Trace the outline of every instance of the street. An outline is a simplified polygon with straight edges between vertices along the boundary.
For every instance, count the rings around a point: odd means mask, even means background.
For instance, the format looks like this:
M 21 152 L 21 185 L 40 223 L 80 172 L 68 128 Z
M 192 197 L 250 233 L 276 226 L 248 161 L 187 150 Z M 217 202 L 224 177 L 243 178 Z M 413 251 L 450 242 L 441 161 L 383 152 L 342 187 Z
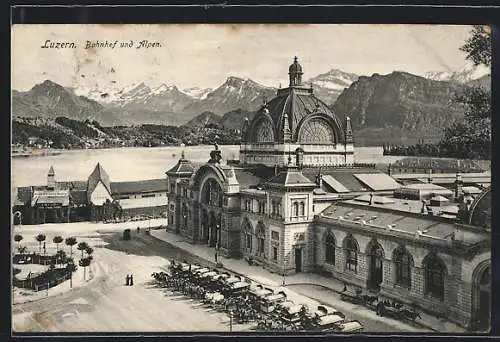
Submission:
M 81 231 L 80 236 L 76 235 L 78 241 L 87 241 L 95 250 L 93 263 L 91 267 L 93 277 L 72 290 L 60 291 L 32 302 L 13 305 L 13 329 L 17 332 L 33 332 L 37 331 L 56 332 L 170 332 L 194 331 L 203 332 L 229 332 L 229 319 L 227 315 L 201 306 L 198 301 L 188 299 L 180 295 L 174 295 L 154 286 L 152 282 L 151 272 L 165 270 L 171 259 L 208 264 L 203 260 L 184 250 L 150 236 L 143 229 L 140 233 L 133 230 L 131 240 L 123 241 L 121 232 L 95 233 Z M 325 290 L 311 285 L 295 285 L 285 288 L 291 299 L 300 294 L 310 298 L 308 306 L 324 303 L 339 307 L 349 319 L 358 319 L 365 327 L 365 331 L 372 332 L 423 331 L 400 323 L 402 329 L 395 328 L 395 323 L 389 320 L 387 324 L 377 317 L 372 319 L 373 312 L 360 314 L 360 310 L 369 311 L 365 308 L 345 303 L 338 303 L 338 295 L 329 293 Z M 127 274 L 134 274 L 134 286 L 125 286 L 125 278 Z M 247 331 L 252 325 L 233 325 L 233 331 Z M 38 247 L 34 239 L 29 243 L 31 250 Z M 51 241 L 53 235 L 48 235 L 46 240 Z M 47 247 L 52 247 L 52 242 L 47 242 Z M 74 255 L 78 256 L 80 252 L 74 250 Z M 69 286 L 63 283 L 59 286 Z

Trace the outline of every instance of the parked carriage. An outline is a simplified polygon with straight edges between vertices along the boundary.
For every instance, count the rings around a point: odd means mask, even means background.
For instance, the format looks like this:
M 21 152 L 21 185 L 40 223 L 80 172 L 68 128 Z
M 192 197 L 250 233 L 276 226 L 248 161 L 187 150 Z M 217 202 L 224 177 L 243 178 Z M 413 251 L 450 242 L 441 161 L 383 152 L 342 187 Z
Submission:
M 260 310 L 265 313 L 270 313 L 274 311 L 277 307 L 278 304 L 285 301 L 286 299 L 286 294 L 283 292 L 281 292 L 277 294 L 273 294 L 266 296 L 262 297 L 260 300 Z
M 250 284 L 246 282 L 238 281 L 239 282 L 234 282 L 227 285 L 223 288 L 223 293 L 224 293 L 229 297 L 239 296 L 247 293 L 250 286 Z
M 359 321 L 354 320 L 352 321 L 345 322 L 340 324 L 338 329 L 337 332 L 346 333 L 357 333 L 362 332 L 364 327 L 363 326 Z
M 325 305 L 320 305 L 314 313 L 317 317 L 322 317 L 330 315 L 336 315 L 345 318 L 345 315 L 340 311 L 332 307 L 324 306 Z
M 412 321 L 416 321 L 416 318 L 421 318 L 420 313 L 414 308 L 403 304 L 398 302 L 390 302 L 386 300 L 385 301 L 381 301 L 377 304 L 376 309 L 378 315 L 396 318 L 397 319 L 404 319 Z
M 342 317 L 338 315 L 325 315 L 321 317 L 320 316 L 316 327 L 312 330 L 324 332 L 331 332 L 338 331 L 340 328 L 340 323 L 341 325 L 344 321 L 344 317 Z
M 360 288 L 355 288 L 354 290 L 350 290 L 345 288 L 340 295 L 340 299 L 344 301 L 347 301 L 356 304 L 363 304 L 364 302 L 362 291 Z

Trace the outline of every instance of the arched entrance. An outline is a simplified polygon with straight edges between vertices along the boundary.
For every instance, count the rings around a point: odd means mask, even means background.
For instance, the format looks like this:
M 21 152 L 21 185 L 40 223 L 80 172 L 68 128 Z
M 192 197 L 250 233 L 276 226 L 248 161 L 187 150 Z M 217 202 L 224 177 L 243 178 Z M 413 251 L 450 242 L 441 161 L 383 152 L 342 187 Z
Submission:
M 367 255 L 369 268 L 368 273 L 368 288 L 371 290 L 379 291 L 383 278 L 383 267 L 384 251 L 380 244 L 375 240 L 371 240 L 367 247 Z
M 491 265 L 487 265 L 486 267 L 482 267 L 478 271 L 474 279 L 475 294 L 473 294 L 475 297 L 473 309 L 474 329 L 480 331 L 484 331 L 489 330 L 491 323 Z
M 221 244 L 221 222 L 223 202 L 223 192 L 221 186 L 217 180 L 213 178 L 208 178 L 203 184 L 201 189 L 200 198 L 202 210 L 201 221 L 201 242 L 206 243 L 211 247 L 216 247 Z

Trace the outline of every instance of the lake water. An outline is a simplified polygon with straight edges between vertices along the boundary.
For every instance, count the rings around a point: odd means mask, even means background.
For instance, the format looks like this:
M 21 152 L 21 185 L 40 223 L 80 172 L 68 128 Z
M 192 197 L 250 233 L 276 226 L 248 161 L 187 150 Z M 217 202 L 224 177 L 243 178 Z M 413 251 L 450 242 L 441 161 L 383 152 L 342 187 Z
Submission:
M 22 157 L 12 158 L 11 173 L 12 190 L 19 186 L 40 185 L 46 184 L 46 176 L 50 166 L 54 167 L 56 180 L 60 181 L 77 180 L 86 180 L 95 166 L 99 162 L 108 173 L 112 181 L 128 181 L 146 179 L 164 178 L 167 170 L 177 163 L 182 151 L 184 149 L 186 158 L 194 162 L 205 162 L 209 160 L 209 153 L 214 146 L 189 146 L 187 147 L 132 148 L 100 149 L 63 151 L 60 155 L 46 156 Z M 361 163 L 386 163 L 393 162 L 404 157 L 390 156 L 383 156 L 383 147 L 357 147 L 355 151 L 355 161 Z M 223 159 L 237 159 L 239 155 L 239 146 L 220 146 L 222 153 Z

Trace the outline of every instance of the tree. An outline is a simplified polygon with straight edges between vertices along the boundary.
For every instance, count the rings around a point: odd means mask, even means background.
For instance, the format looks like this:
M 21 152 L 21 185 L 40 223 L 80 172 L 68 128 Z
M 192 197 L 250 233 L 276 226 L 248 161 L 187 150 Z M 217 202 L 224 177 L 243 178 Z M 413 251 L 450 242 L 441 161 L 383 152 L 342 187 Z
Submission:
M 91 256 L 94 250 L 92 247 L 86 247 L 88 248 L 84 251 L 86 252 L 88 256 Z
M 85 242 L 82 242 L 78 243 L 77 249 L 81 251 L 82 255 L 82 260 L 83 258 L 83 252 L 90 246 Z
M 79 260 L 79 266 L 84 267 L 84 280 L 86 280 L 86 266 L 87 268 L 90 264 L 92 259 L 93 258 L 89 256 L 89 257 L 84 258 Z
M 20 247 L 20 243 L 23 239 L 23 236 L 19 234 L 16 234 L 14 237 L 15 242 L 19 243 L 18 244 L 18 250 Z
M 475 66 L 482 65 L 491 66 L 491 55 L 492 51 L 491 44 L 491 27 L 482 25 L 474 25 L 471 32 L 471 36 L 467 39 L 465 43 L 460 49 L 462 51 L 466 53 L 466 59 L 472 61 Z
M 77 268 L 75 264 L 74 263 L 73 259 L 68 259 L 68 263 L 66 267 L 66 270 L 69 274 L 70 272 L 70 288 L 72 288 L 72 276 L 73 272 L 75 272 Z
M 58 246 L 58 245 L 64 241 L 62 237 L 60 236 L 55 236 L 53 239 L 53 241 L 56 245 L 56 254 L 59 251 Z
M 56 254 L 56 260 L 58 261 L 62 264 L 66 258 L 66 252 L 65 254 L 64 250 L 58 250 Z
M 491 158 L 491 90 L 483 88 L 479 86 L 474 86 L 466 89 L 462 94 L 457 94 L 456 101 L 462 103 L 465 107 L 465 120 L 457 122 L 446 128 L 444 137 L 440 143 L 441 149 L 450 156 L 468 158 L 482 158 L 487 159 Z M 471 32 L 471 36 L 460 49 L 467 53 L 466 59 L 472 61 L 476 66 L 481 65 L 491 67 L 491 30 L 488 26 L 475 25 Z
M 67 239 L 66 237 L 65 244 L 69 246 L 70 246 L 70 255 L 72 258 L 72 248 L 77 242 L 76 238 L 74 237 L 68 237 Z
M 34 238 L 38 241 L 39 245 L 39 254 L 41 254 L 41 244 L 44 240 L 45 242 L 46 236 L 43 234 L 39 234 Z

